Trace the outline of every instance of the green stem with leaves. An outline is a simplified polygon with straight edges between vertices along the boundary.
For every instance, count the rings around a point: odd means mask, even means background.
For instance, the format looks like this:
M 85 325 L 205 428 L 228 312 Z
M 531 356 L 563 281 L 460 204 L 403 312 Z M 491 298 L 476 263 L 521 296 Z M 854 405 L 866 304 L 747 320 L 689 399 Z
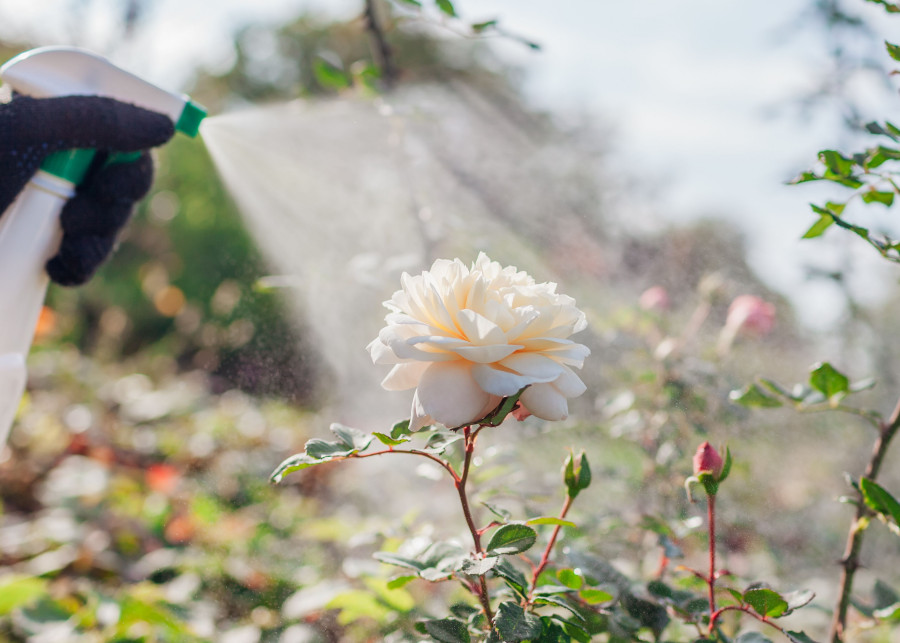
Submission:
M 707 494 L 708 523 L 709 574 L 707 578 L 710 612 L 711 615 L 716 614 L 715 589 L 716 571 L 715 518 L 715 494 Z M 709 628 L 710 633 L 712 633 L 715 621 L 711 617 Z
M 860 496 L 857 505 L 856 513 L 850 528 L 844 554 L 841 560 L 842 569 L 838 592 L 838 600 L 832 618 L 829 640 L 835 643 L 841 643 L 844 639 L 848 609 L 850 605 L 854 575 L 860 564 L 859 558 L 867 519 L 870 512 Z M 876 479 L 891 441 L 900 429 L 900 399 L 899 399 L 889 419 L 879 426 L 879 435 L 874 445 L 872 453 L 863 476 L 873 481 Z

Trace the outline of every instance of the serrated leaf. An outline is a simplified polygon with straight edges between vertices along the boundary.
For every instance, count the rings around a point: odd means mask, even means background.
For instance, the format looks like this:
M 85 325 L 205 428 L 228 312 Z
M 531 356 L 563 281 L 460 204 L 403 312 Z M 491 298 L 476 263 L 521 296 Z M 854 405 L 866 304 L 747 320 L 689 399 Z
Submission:
M 622 602 L 623 606 L 629 615 L 637 620 L 641 626 L 649 628 L 657 639 L 670 621 L 667 610 L 663 605 L 630 595 L 625 595 Z
M 565 568 L 557 571 L 556 576 L 559 581 L 568 588 L 576 590 L 580 589 L 584 583 L 584 578 L 572 569 Z
M 402 436 L 401 439 L 395 439 L 383 433 L 377 432 L 373 432 L 373 436 L 386 446 L 393 447 L 410 441 L 410 438 L 406 436 Z
M 342 442 L 331 442 L 315 438 L 308 441 L 305 448 L 306 454 L 311 458 L 315 460 L 322 461 L 338 457 L 347 456 L 356 450 L 349 447 Z
M 734 639 L 734 643 L 772 643 L 771 640 L 759 632 L 753 631 L 749 631 L 741 634 Z
M 527 387 L 525 387 L 512 396 L 503 398 L 498 406 L 484 417 L 471 424 L 474 424 L 495 427 L 500 425 L 512 411 L 518 402 L 520 397 Z
M 462 433 L 456 433 L 449 431 L 436 431 L 428 440 L 424 448 L 425 450 L 435 454 L 441 454 L 451 445 L 465 437 Z
M 486 556 L 495 556 L 515 554 L 528 550 L 536 542 L 537 534 L 535 530 L 523 524 L 507 524 L 498 528 L 493 534 L 487 546 Z
M 838 176 L 844 177 L 849 176 L 852 170 L 853 164 L 852 160 L 848 159 L 838 152 L 834 150 L 824 150 L 819 153 L 819 160 L 833 173 Z
M 332 423 L 329 428 L 332 433 L 351 451 L 363 451 L 371 444 L 373 437 L 371 434 L 367 434 L 357 429 L 336 423 Z
M 731 391 L 728 398 L 733 402 L 749 408 L 776 408 L 782 406 L 782 402 L 764 392 L 757 384 L 753 383 L 740 390 Z
M 402 436 L 410 436 L 412 432 L 410 431 L 409 427 L 410 423 L 409 419 L 408 419 L 395 423 L 392 427 L 390 433 L 391 438 L 396 439 L 401 439 Z
M 829 400 L 836 401 L 845 395 L 849 388 L 849 379 L 843 374 L 832 367 L 828 362 L 815 364 L 810 374 L 809 383 L 812 388 L 820 392 Z
M 525 524 L 530 525 L 556 525 L 577 528 L 576 524 L 570 521 L 554 517 L 540 517 L 527 520 Z
M 442 12 L 448 16 L 453 17 L 458 17 L 454 6 L 451 0 L 435 0 L 436 5 Z
M 278 485 L 288 474 L 319 464 L 325 461 L 312 458 L 305 453 L 293 455 L 283 461 L 273 472 L 270 476 L 270 482 Z
M 762 616 L 774 618 L 782 615 L 788 608 L 788 604 L 780 594 L 771 589 L 763 587 L 746 590 L 743 595 L 743 601 L 752 607 L 756 612 Z
M 512 590 L 521 596 L 525 597 L 528 582 L 524 574 L 513 565 L 509 560 L 501 558 L 499 564 L 491 571 L 497 576 L 503 579 Z
M 579 597 L 587 603 L 593 605 L 610 602 L 615 600 L 615 596 L 608 592 L 598 589 L 583 589 L 578 593 Z
M 451 618 L 446 618 L 437 620 L 423 621 L 419 623 L 428 635 L 441 643 L 468 643 L 472 640 L 467 629 L 466 624 L 459 620 Z
M 539 617 L 533 614 L 525 612 L 518 604 L 507 601 L 500 604 L 494 624 L 504 643 L 517 643 L 538 637 L 544 629 Z
M 788 607 L 784 614 L 785 616 L 796 610 L 808 605 L 816 596 L 814 592 L 810 590 L 798 590 L 796 591 L 787 593 L 783 595 L 784 600 L 788 603 Z
M 802 631 L 786 631 L 785 633 L 792 642 L 793 643 L 818 643 Z
M 496 506 L 486 502 L 480 503 L 489 510 L 493 514 L 502 522 L 508 522 L 511 516 L 510 512 L 502 508 L 496 507 Z
M 891 519 L 900 526 L 900 503 L 885 489 L 869 478 L 861 478 L 859 487 L 866 505 L 871 509 Z
M 381 551 L 373 553 L 373 557 L 381 562 L 401 567 L 412 569 L 419 571 L 427 567 L 424 563 L 416 559 L 396 554 L 392 552 L 386 552 Z
M 497 557 L 489 557 L 485 558 L 467 558 L 462 560 L 459 569 L 464 574 L 480 576 L 485 574 L 496 566 L 500 559 Z

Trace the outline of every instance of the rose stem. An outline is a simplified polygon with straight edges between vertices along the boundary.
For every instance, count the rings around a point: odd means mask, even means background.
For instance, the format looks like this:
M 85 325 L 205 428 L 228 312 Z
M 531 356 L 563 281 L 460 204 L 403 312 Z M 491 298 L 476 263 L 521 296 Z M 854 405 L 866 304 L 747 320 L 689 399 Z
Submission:
M 709 575 L 707 579 L 709 592 L 710 618 L 709 632 L 712 633 L 715 621 L 712 619 L 712 615 L 716 614 L 715 593 L 716 566 L 715 551 L 715 494 L 708 494 L 707 497 L 709 543 L 708 541 L 709 557 Z
M 470 426 L 465 426 L 464 431 L 465 451 L 463 468 L 461 476 L 454 481 L 460 500 L 465 519 L 473 540 L 476 554 L 481 555 L 483 551 L 481 544 L 480 534 L 474 523 L 466 492 L 466 486 L 474 449 L 475 441 L 480 428 L 473 433 Z M 485 577 L 482 573 L 479 577 L 480 581 L 480 593 L 479 598 L 490 628 L 493 618 Z
M 552 532 L 551 537 L 543 553 L 539 563 L 534 569 L 532 577 L 531 588 L 529 595 L 529 604 L 533 599 L 533 595 L 537 582 L 538 578 L 548 564 L 551 552 L 555 544 L 562 525 L 556 524 Z M 566 516 L 573 502 L 573 497 L 568 494 L 559 515 L 559 520 L 563 520 Z
M 848 610 L 850 603 L 854 575 L 860 565 L 859 558 L 863 539 L 865 519 L 869 511 L 861 499 L 857 505 L 856 513 L 850 528 L 844 554 L 841 560 L 842 571 L 838 591 L 838 601 L 834 611 L 829 640 L 835 643 L 839 643 L 843 640 Z M 874 481 L 878 474 L 890 443 L 900 427 L 900 399 L 887 422 L 879 422 L 879 435 L 874 445 L 872 454 L 865 470 L 864 476 Z

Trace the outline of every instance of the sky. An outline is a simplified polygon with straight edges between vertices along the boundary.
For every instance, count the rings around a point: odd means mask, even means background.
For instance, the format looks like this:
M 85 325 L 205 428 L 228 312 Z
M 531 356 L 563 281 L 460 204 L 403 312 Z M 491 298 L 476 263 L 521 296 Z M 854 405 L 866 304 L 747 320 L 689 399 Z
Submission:
M 641 186 L 621 206 L 651 213 L 660 222 L 683 222 L 706 216 L 727 217 L 745 233 L 751 264 L 768 285 L 791 296 L 803 322 L 826 330 L 840 314 L 831 285 L 804 282 L 804 264 L 832 269 L 849 260 L 860 266 L 852 275 L 864 301 L 875 302 L 896 287 L 896 279 L 861 245 L 833 231 L 824 240 L 802 242 L 798 239 L 814 219 L 807 204 L 823 194 L 810 187 L 785 187 L 785 181 L 811 165 L 819 149 L 848 143 L 848 136 L 832 113 L 826 111 L 803 115 L 791 107 L 799 96 L 811 90 L 826 64 L 824 38 L 804 13 L 811 0 L 760 0 L 752 3 L 715 0 L 644 0 L 640 2 L 605 0 L 455 0 L 459 14 L 470 23 L 499 17 L 504 28 L 542 44 L 540 52 L 503 38 L 493 40 L 499 56 L 525 70 L 525 96 L 535 106 L 561 116 L 596 118 L 600 130 L 611 135 L 609 168 Z M 122 66 L 168 89 L 181 87 L 195 66 L 226 70 L 232 59 L 231 34 L 248 21 L 278 22 L 311 8 L 345 19 L 359 14 L 360 0 L 217 0 L 156 0 L 144 36 L 126 44 L 110 37 L 114 16 L 121 15 L 117 0 L 41 0 L 6 0 L 1 11 L 2 36 L 26 35 L 46 44 L 80 44 L 106 53 Z M 898 112 L 896 97 L 873 90 L 875 78 L 856 87 L 874 118 Z M 850 0 L 886 34 L 890 24 L 877 7 Z M 66 19 L 74 5 L 86 8 L 78 19 Z

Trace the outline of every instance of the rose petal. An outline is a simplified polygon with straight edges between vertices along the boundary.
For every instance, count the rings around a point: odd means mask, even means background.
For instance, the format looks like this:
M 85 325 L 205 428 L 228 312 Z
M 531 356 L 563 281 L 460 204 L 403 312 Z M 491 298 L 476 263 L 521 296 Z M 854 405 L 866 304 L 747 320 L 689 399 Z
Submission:
M 422 375 L 416 393 L 417 400 L 421 405 L 423 412 L 448 427 L 461 426 L 481 418 L 491 409 L 492 400 L 496 399 L 494 406 L 499 403 L 499 399 L 482 390 L 472 375 L 471 365 L 466 362 L 460 361 L 434 363 L 430 364 Z
M 472 344 L 479 345 L 507 344 L 507 336 L 499 326 L 492 321 L 475 311 L 469 309 L 465 309 L 460 311 L 457 317 L 457 324 L 465 336 Z
M 568 418 L 568 408 L 566 398 L 550 384 L 535 384 L 526 389 L 520 398 L 520 402 L 534 415 L 542 419 L 551 421 L 562 420 Z
M 370 354 L 372 360 L 374 364 L 396 364 L 401 361 L 388 346 L 376 338 L 366 347 Z
M 551 378 L 540 380 L 531 377 L 493 368 L 487 365 L 477 364 L 472 367 L 472 373 L 479 386 L 485 391 L 494 395 L 505 397 L 513 395 L 526 386 L 539 382 L 550 382 Z
M 553 387 L 557 389 L 562 394 L 567 398 L 578 397 L 586 391 L 587 387 L 577 374 L 569 368 L 564 365 L 562 374 L 557 379 L 552 382 Z
M 425 413 L 424 409 L 421 404 L 418 397 L 418 390 L 414 394 L 411 407 L 411 415 L 409 428 L 413 432 L 418 431 L 424 427 L 432 424 L 436 421 Z
M 550 381 L 557 378 L 562 372 L 563 366 L 559 363 L 541 353 L 534 353 L 520 352 L 512 355 L 500 361 L 500 365 L 523 375 L 535 378 L 539 381 L 543 380 Z
M 469 361 L 484 364 L 499 362 L 521 348 L 521 345 L 504 345 L 478 346 L 462 346 L 449 349 L 452 352 Z
M 408 362 L 395 365 L 381 383 L 383 389 L 396 391 L 403 390 L 407 390 L 416 387 L 423 373 L 428 366 L 429 362 Z

